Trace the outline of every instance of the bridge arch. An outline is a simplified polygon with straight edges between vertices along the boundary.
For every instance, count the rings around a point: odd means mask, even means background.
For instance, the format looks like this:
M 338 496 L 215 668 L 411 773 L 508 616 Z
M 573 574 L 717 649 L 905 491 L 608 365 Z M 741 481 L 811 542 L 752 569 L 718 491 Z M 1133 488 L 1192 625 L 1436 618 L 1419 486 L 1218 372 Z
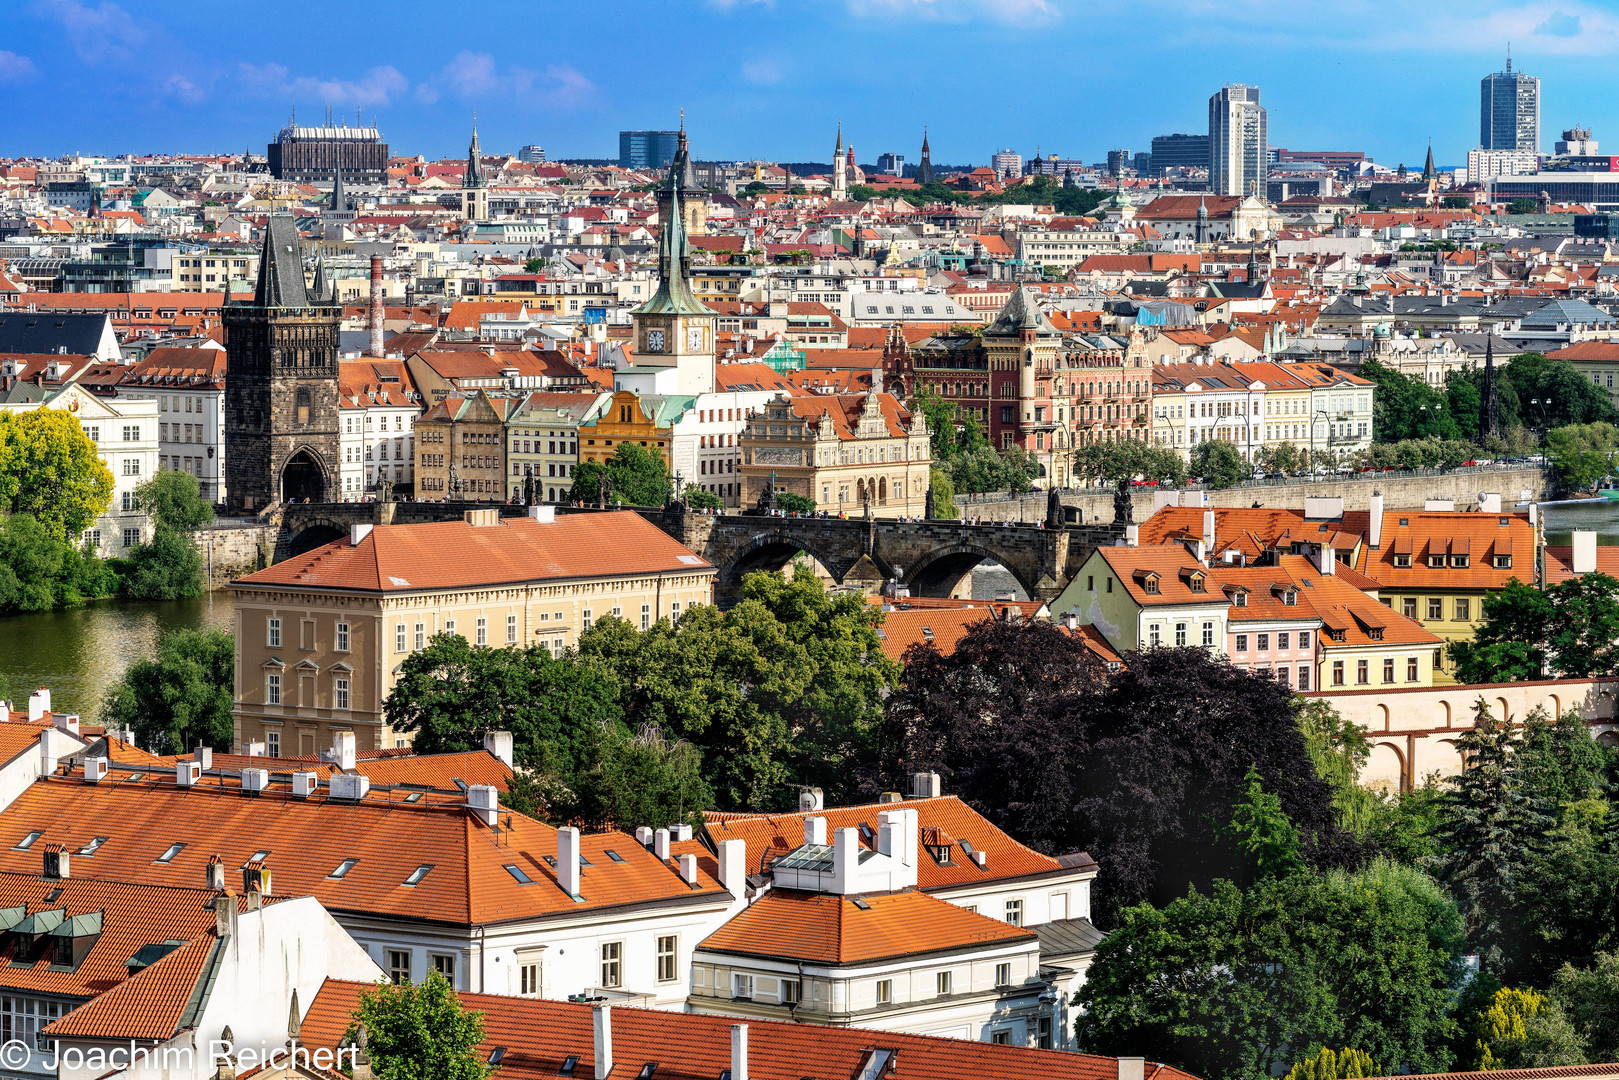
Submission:
M 720 566 L 718 588 L 729 591 L 740 588 L 743 578 L 749 573 L 757 571 L 777 571 L 784 568 L 800 555 L 809 555 L 837 581 L 841 581 L 850 566 L 800 534 L 781 529 L 773 529 L 756 533 L 735 547 L 728 560 Z
M 988 547 L 970 542 L 958 542 L 927 550 L 914 565 L 904 567 L 904 580 L 913 595 L 928 597 L 949 597 L 965 576 L 982 563 L 988 562 L 1003 566 L 1014 578 L 1027 597 L 1036 598 L 1035 584 L 1022 567 Z
M 350 533 L 351 521 L 328 514 L 317 514 L 306 517 L 299 515 L 295 522 L 296 533 L 289 530 L 279 553 L 279 558 L 286 558 L 302 554 L 346 536 Z

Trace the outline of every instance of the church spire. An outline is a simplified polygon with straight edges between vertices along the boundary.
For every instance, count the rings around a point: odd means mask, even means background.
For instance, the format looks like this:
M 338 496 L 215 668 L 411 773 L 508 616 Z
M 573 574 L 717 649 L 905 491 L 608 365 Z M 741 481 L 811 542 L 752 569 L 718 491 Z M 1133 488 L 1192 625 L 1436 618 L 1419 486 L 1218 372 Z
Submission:
M 659 269 L 660 281 L 658 290 L 646 304 L 635 310 L 639 314 L 714 314 L 697 299 L 690 285 L 690 252 L 683 206 L 689 162 L 685 140 L 682 111 L 682 122 L 676 155 L 670 166 L 662 196 L 659 200 L 660 222 Z
M 930 154 L 930 149 L 926 127 L 925 125 L 920 160 L 916 177 L 918 183 L 924 185 L 932 182 L 934 178 Z
M 463 184 L 463 188 L 481 188 L 485 186 L 479 141 L 476 123 L 476 113 L 473 117 L 472 132 L 468 155 L 468 161 L 465 179 Z
M 1431 140 L 1430 138 L 1428 145 L 1426 158 L 1423 173 L 1423 179 L 1428 180 L 1435 179 L 1437 174 L 1434 163 Z

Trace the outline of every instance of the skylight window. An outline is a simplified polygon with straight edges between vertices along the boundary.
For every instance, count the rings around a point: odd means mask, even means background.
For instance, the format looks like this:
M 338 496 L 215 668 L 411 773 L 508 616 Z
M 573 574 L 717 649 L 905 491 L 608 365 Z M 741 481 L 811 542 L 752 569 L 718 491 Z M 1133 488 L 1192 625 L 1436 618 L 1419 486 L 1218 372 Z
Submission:
M 578 1055 L 568 1055 L 559 1069 L 559 1075 L 566 1076 L 573 1076 L 578 1062 Z
M 356 858 L 346 858 L 328 875 L 328 879 L 335 880 L 342 880 L 352 870 L 359 860 Z
M 105 836 L 97 836 L 81 847 L 78 851 L 79 856 L 93 857 L 99 849 L 106 841 L 109 838 Z
M 529 877 L 522 868 L 514 864 L 506 864 L 504 868 L 519 885 L 527 885 L 533 883 L 533 879 Z
M 491 1066 L 499 1066 L 506 1053 L 506 1048 L 503 1046 L 496 1046 L 491 1051 L 486 1063 Z
M 647 1062 L 638 1073 L 636 1080 L 651 1080 L 657 1068 L 657 1062 Z
M 407 886 L 414 886 L 420 883 L 434 866 L 431 864 L 424 864 L 416 867 L 404 881 L 403 884 Z
M 29 850 L 33 845 L 43 834 L 43 830 L 32 830 L 14 847 L 14 850 Z
M 604 853 L 612 862 L 619 863 L 625 862 L 624 860 L 615 850 L 607 849 Z
M 243 865 L 240 869 L 247 869 L 249 865 L 255 862 L 261 862 L 269 856 L 270 851 L 266 850 L 256 850 Z
M 136 772 L 125 779 L 131 782 L 138 781 L 143 779 L 145 775 L 144 772 Z
M 182 843 L 173 843 L 154 861 L 158 863 L 165 864 L 169 863 L 185 848 L 186 844 Z
M 423 793 L 418 791 L 419 792 L 413 792 L 406 796 L 405 801 L 408 803 L 415 803 L 420 801 L 423 797 Z

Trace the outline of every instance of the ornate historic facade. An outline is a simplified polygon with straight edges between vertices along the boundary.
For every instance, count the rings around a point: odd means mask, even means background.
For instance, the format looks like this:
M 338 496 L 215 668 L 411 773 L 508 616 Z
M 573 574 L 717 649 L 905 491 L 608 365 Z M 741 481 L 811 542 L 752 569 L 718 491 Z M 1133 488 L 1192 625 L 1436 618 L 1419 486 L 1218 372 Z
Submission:
M 300 236 L 291 217 L 273 215 L 268 219 L 256 290 L 251 303 L 229 303 L 222 308 L 227 348 L 225 419 L 231 451 L 226 463 L 227 504 L 232 513 L 256 512 L 277 501 L 330 501 L 337 498 L 340 461 L 338 355 L 341 308 L 333 299 L 322 268 L 317 264 L 313 288 L 305 284 Z

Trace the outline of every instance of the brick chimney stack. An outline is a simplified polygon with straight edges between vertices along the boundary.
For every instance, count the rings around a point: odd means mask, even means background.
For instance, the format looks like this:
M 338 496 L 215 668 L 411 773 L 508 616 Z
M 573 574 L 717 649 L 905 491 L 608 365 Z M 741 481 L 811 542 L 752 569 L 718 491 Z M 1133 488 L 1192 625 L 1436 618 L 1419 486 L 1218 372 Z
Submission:
M 384 357 L 383 329 L 384 311 L 381 256 L 371 255 L 370 262 L 369 352 L 372 357 L 380 358 Z

